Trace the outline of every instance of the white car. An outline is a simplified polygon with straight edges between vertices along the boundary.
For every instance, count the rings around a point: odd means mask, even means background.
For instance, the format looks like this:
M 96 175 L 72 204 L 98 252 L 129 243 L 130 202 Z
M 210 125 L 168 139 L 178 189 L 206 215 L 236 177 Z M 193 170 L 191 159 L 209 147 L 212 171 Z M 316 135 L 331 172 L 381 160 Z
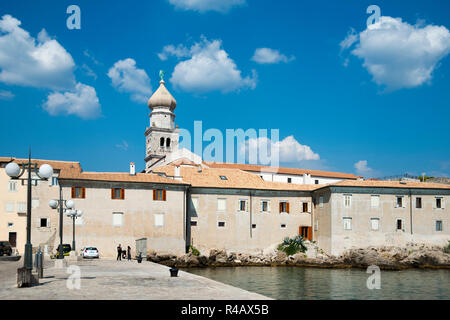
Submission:
M 99 253 L 97 248 L 92 246 L 88 246 L 90 247 L 84 247 L 81 252 L 81 256 L 84 258 L 99 258 Z

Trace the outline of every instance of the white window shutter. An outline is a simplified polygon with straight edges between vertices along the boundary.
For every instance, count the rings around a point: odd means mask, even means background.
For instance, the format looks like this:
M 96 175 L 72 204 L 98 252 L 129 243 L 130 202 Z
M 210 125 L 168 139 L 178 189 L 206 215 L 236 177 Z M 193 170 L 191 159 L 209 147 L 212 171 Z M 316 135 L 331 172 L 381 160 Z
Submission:
M 308 202 L 307 207 L 308 205 L 308 213 L 311 213 L 311 209 L 312 205 L 311 207 L 311 202 Z
M 443 196 L 441 200 L 441 205 L 442 209 L 445 209 L 445 199 Z
M 245 211 L 248 212 L 249 212 L 249 202 L 247 199 L 245 202 Z
M 402 197 L 402 207 L 405 208 L 406 208 L 406 204 L 407 200 L 406 202 L 406 197 Z
M 272 201 L 268 200 L 268 212 L 271 212 L 271 202 Z
M 240 202 L 240 200 L 237 200 L 237 210 L 238 212 L 241 211 Z

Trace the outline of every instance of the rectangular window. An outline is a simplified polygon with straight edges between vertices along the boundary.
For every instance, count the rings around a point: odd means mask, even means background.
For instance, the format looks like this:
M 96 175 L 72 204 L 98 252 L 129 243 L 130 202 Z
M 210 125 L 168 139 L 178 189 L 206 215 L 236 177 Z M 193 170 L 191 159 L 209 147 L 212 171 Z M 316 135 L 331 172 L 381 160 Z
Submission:
M 239 211 L 243 212 L 247 211 L 247 200 L 239 200 Z
M 324 200 L 323 196 L 322 196 L 320 197 L 319 198 L 319 207 L 322 208 L 323 208 Z
M 218 227 L 225 227 L 225 222 L 219 221 L 218 223 Z
M 288 183 L 292 183 L 292 178 L 288 178 L 287 181 Z
M 154 217 L 154 223 L 155 227 L 163 227 L 164 225 L 164 214 L 155 214 Z
M 11 192 L 17 192 L 18 188 L 17 190 L 18 186 L 17 181 L 8 181 L 8 191 Z
M 315 180 L 315 184 L 318 185 L 319 184 L 319 180 Z
M 158 190 L 153 190 L 153 200 L 156 201 L 166 201 L 166 190 L 160 189 L 156 189 Z
M 344 195 L 344 207 L 349 208 L 351 207 L 351 200 L 352 196 L 350 195 Z
M 370 219 L 371 225 L 371 230 L 374 231 L 378 231 L 379 229 L 379 225 L 380 219 L 378 218 L 372 218 Z
M 348 217 L 344 217 L 343 220 L 343 224 L 344 230 L 352 230 L 352 218 Z
M 401 219 L 397 219 L 396 226 L 396 228 L 398 231 L 402 231 L 403 229 L 403 220 Z
M 416 199 L 416 208 L 418 209 L 422 208 L 422 198 L 418 197 Z
M 267 212 L 271 211 L 269 209 L 270 202 L 267 200 L 262 200 L 261 203 L 261 212 Z
M 123 213 L 118 212 L 114 212 L 116 213 L 113 213 L 113 226 L 122 226 L 123 224 Z
M 51 180 L 51 185 L 54 186 L 58 186 L 58 178 L 56 177 L 52 177 Z
M 441 209 L 442 207 L 442 198 L 436 198 L 436 207 L 437 209 Z
M 256 224 L 252 224 L 252 229 L 256 229 Z
M 8 222 L 8 227 L 11 228 L 14 226 L 14 223 L 10 222 Z
M 9 213 L 10 213 L 14 212 L 14 206 L 15 208 L 14 202 L 6 202 L 5 205 L 5 211 Z M 27 210 L 23 211 L 23 212 L 27 212 L 25 211 Z
M 287 201 L 280 201 L 279 206 L 279 212 L 282 213 L 289 213 L 289 202 Z
M 217 199 L 217 210 L 220 211 L 226 211 L 226 199 Z
M 197 221 L 195 220 L 191 220 L 190 223 L 191 226 L 197 226 Z
M 397 197 L 396 206 L 398 208 L 402 208 L 403 206 L 403 197 Z
M 379 207 L 380 201 L 380 196 L 378 195 L 372 195 L 371 198 L 371 207 L 374 208 Z
M 72 187 L 72 198 L 86 199 L 85 198 L 86 192 L 84 187 Z
M 40 226 L 41 228 L 45 228 L 49 227 L 48 220 L 47 218 L 41 218 L 40 221 Z
M 438 220 L 437 222 L 436 220 L 436 231 L 440 232 L 443 231 L 442 221 Z
M 111 199 L 122 200 L 126 199 L 125 198 L 125 190 L 121 188 L 112 188 L 111 191 Z
M 308 207 L 308 202 L 303 202 L 302 205 L 302 212 L 305 213 L 309 212 Z

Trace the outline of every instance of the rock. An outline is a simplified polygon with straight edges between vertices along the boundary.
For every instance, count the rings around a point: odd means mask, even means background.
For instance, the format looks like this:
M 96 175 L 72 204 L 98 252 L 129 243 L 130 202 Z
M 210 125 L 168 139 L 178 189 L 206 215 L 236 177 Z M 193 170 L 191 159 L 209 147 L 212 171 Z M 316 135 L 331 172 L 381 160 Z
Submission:
M 288 258 L 286 253 L 282 251 L 278 251 L 275 259 L 275 262 L 280 263 L 285 263 L 287 259 Z
M 424 249 L 424 250 L 415 251 L 409 255 L 404 259 L 400 261 L 400 264 L 412 266 L 416 267 L 423 266 L 450 266 L 450 255 L 445 253 L 441 250 Z

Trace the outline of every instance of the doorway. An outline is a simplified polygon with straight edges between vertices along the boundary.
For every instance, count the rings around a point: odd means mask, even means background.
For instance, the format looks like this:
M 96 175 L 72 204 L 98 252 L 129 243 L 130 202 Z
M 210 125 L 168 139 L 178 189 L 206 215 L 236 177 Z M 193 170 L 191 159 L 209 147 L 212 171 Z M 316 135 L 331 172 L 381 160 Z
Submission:
M 9 242 L 12 248 L 13 247 L 17 247 L 17 233 L 15 232 L 9 232 Z

